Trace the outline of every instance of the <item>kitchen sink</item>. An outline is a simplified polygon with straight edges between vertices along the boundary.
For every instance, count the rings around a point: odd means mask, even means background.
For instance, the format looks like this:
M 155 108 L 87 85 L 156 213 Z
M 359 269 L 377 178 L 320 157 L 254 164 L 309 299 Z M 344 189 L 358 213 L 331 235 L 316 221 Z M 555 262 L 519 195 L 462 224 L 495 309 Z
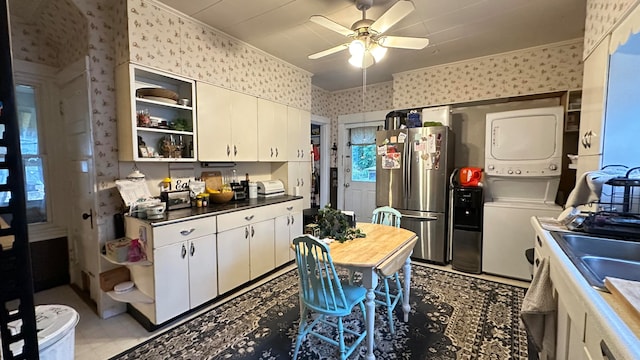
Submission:
M 605 238 L 564 232 L 552 232 L 552 236 L 592 287 L 603 291 L 607 291 L 603 281 L 606 276 L 636 281 L 640 281 L 640 242 Z

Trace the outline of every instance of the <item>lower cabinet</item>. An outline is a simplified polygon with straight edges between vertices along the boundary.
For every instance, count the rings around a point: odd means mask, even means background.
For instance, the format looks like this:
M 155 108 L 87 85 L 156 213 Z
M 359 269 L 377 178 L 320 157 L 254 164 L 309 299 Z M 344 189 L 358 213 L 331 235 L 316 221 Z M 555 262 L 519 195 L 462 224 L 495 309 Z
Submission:
M 250 240 L 249 244 L 250 260 L 250 278 L 252 280 L 274 269 L 275 267 L 275 262 L 274 257 L 275 249 L 274 220 L 272 219 L 250 225 Z
M 161 323 L 202 304 L 218 296 L 216 253 L 216 235 L 212 234 L 195 239 L 161 247 L 154 250 L 154 264 L 156 269 L 154 273 L 156 288 L 156 322 Z
M 294 255 L 291 246 L 293 239 L 303 233 L 303 215 L 301 211 L 296 211 L 286 215 L 281 215 L 275 219 L 275 266 L 277 267 L 282 265 L 293 259 Z
M 218 246 L 217 250 L 218 262 L 218 279 L 219 293 L 222 294 L 241 285 L 250 280 L 249 249 L 249 229 L 247 225 L 242 227 L 233 229 L 218 233 Z

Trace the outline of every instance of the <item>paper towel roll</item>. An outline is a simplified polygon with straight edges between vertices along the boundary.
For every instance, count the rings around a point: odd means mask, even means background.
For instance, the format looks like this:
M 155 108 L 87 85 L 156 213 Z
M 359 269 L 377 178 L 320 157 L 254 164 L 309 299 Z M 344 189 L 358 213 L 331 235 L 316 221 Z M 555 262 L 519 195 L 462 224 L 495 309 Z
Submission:
M 297 186 L 295 187 L 294 188 L 294 195 L 297 196 L 301 196 L 301 187 Z

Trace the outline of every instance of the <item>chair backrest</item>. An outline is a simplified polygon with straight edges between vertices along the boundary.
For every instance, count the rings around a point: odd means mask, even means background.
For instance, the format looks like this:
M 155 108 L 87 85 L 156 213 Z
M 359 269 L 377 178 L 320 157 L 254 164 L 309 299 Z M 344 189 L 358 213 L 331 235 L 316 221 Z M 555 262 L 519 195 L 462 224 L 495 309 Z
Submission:
M 393 226 L 400 227 L 401 218 L 402 216 L 399 211 L 391 207 L 387 206 L 383 206 L 373 210 L 372 223 Z
M 344 293 L 338 275 L 336 271 L 327 245 L 311 235 L 304 235 L 294 239 L 295 253 L 300 283 L 300 295 L 305 305 L 312 310 L 324 313 L 340 312 L 348 310 Z

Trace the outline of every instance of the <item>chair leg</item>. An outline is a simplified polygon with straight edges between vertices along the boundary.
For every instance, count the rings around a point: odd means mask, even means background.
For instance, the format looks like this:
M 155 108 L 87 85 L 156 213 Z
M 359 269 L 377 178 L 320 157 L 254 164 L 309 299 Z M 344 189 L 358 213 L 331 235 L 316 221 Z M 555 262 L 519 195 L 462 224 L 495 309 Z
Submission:
M 339 343 L 339 347 L 340 359 L 342 360 L 346 360 L 346 350 L 344 340 L 344 332 L 343 321 L 342 317 L 338 317 L 338 325 Z
M 307 326 L 307 315 L 308 311 L 305 306 L 301 313 L 301 317 L 299 325 L 298 334 L 296 339 L 296 343 L 295 348 L 293 359 L 296 360 L 298 355 L 298 354 L 301 344 L 305 337 L 308 331 Z

